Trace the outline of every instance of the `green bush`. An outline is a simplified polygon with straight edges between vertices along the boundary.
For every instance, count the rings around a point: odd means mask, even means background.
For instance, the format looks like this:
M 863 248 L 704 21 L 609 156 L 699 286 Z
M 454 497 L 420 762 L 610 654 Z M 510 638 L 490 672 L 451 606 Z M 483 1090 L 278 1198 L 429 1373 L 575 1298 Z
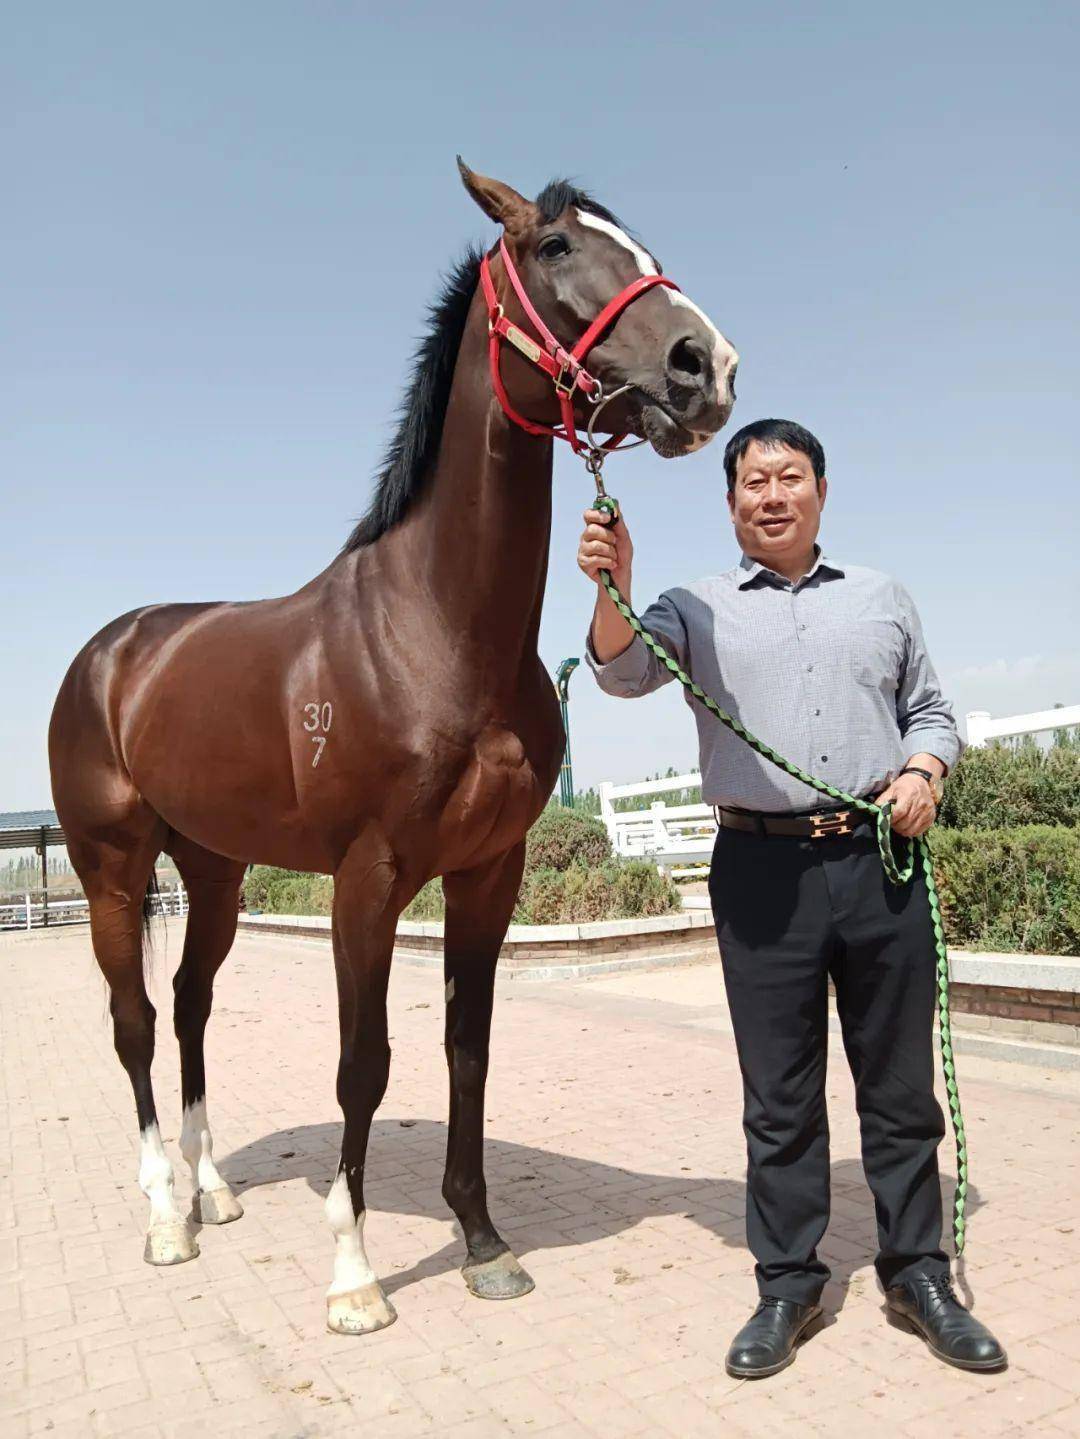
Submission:
M 244 881 L 244 896 L 248 912 L 258 912 L 301 915 L 327 915 L 331 913 L 333 897 L 333 881 L 330 876 L 274 868 L 260 865 L 253 868 Z
M 552 868 L 538 868 L 525 876 L 514 917 L 516 922 L 533 924 L 576 923 L 615 918 L 636 918 L 678 911 L 682 904 L 674 883 L 648 862 L 609 860 L 595 868 L 576 863 L 563 872 Z
M 441 878 L 437 877 L 426 884 L 403 911 L 401 917 L 407 920 L 421 922 L 425 921 L 442 920 L 445 910 Z
M 967 750 L 946 782 L 938 823 L 945 828 L 1007 829 L 1030 824 L 1080 826 L 1080 749 L 1069 735 L 1063 735 L 1051 748 L 1043 749 L 1030 737 L 1020 744 L 993 744 L 987 747 Z
M 535 822 L 527 837 L 525 868 L 526 876 L 535 870 L 548 869 L 564 872 L 576 863 L 592 866 L 599 865 L 611 857 L 611 844 L 605 826 L 600 820 L 578 811 L 549 805 Z
M 1080 831 L 1064 827 L 1034 825 L 996 831 L 974 828 L 933 830 L 932 848 L 946 934 L 950 945 L 983 950 L 1074 955 L 1080 952 Z

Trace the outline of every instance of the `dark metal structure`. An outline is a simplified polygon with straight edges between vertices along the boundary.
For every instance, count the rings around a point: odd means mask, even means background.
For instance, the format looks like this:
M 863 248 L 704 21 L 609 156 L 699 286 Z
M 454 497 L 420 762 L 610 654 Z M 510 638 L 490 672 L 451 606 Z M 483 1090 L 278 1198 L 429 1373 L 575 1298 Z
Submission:
M 556 691 L 558 696 L 565 736 L 565 747 L 560 773 L 560 802 L 565 807 L 572 807 L 574 794 L 571 758 L 568 710 L 568 688 L 571 675 L 581 662 L 578 657 L 568 657 L 561 662 L 556 673 Z
M 43 893 L 44 925 L 48 926 L 48 881 L 47 854 L 49 845 L 60 846 L 67 842 L 55 810 L 38 810 L 34 811 L 0 813 L 0 850 L 33 848 L 41 859 L 41 888 Z

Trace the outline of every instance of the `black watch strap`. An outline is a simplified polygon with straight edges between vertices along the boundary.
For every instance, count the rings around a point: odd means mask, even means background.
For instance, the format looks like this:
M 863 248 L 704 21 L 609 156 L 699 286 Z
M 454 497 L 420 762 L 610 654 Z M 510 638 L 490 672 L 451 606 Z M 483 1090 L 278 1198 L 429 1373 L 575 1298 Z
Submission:
M 907 766 L 898 773 L 903 774 L 910 773 L 918 775 L 923 778 L 931 785 L 934 777 L 929 771 L 922 768 L 913 766 Z

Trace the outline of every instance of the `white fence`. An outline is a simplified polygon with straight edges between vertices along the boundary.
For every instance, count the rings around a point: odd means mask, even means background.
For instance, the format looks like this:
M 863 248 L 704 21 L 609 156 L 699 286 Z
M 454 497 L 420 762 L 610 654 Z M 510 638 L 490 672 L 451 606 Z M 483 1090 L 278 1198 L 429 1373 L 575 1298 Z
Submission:
M 674 806 L 655 800 L 647 807 L 629 810 L 615 810 L 615 800 L 638 796 L 646 796 L 700 786 L 701 774 L 691 773 L 667 778 L 619 785 L 604 781 L 599 786 L 601 817 L 608 831 L 614 852 L 623 857 L 647 857 L 675 877 L 703 876 L 707 873 L 717 830 L 715 817 L 710 806 L 702 803 Z
M 1007 737 L 1038 733 L 1080 725 L 1080 704 L 996 719 L 985 711 L 969 712 L 965 717 L 967 741 L 971 747 L 983 747 L 991 740 Z
M 20 899 L 11 897 L 0 902 L 0 930 L 28 930 L 44 927 L 57 927 L 89 921 L 89 903 L 84 897 L 72 900 L 46 900 L 45 890 L 37 889 L 24 892 Z M 188 898 L 182 883 L 178 880 L 174 886 L 164 886 L 153 898 L 152 913 L 156 916 L 166 915 L 183 916 L 188 912 Z

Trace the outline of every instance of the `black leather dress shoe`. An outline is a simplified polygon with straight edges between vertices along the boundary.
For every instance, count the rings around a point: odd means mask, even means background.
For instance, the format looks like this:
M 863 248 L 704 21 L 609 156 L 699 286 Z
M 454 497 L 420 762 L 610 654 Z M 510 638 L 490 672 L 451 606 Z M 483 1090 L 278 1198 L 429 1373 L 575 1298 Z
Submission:
M 823 1313 L 819 1305 L 802 1305 L 790 1300 L 773 1296 L 763 1296 L 752 1317 L 735 1336 L 726 1359 L 726 1369 L 729 1375 L 739 1378 L 761 1378 L 777 1373 L 794 1360 L 796 1344 L 817 1332 L 824 1323 Z
M 982 1371 L 1004 1368 L 1007 1363 L 1006 1353 L 995 1337 L 956 1298 L 949 1275 L 919 1276 L 887 1291 L 886 1300 L 891 1322 L 919 1334 L 936 1358 L 962 1369 Z

